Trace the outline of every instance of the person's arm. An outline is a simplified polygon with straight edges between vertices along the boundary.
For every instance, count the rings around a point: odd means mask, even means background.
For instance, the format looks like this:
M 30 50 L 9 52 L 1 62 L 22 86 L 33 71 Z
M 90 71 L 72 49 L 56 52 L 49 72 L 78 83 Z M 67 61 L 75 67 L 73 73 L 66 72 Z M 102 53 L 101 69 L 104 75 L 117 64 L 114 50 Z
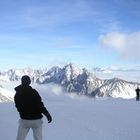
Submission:
M 17 92 L 14 97 L 15 106 L 18 112 L 20 112 L 20 108 L 19 110 L 20 106 L 19 108 L 19 102 L 17 98 L 18 98 Z
M 38 93 L 36 90 L 36 93 L 38 102 L 41 112 L 42 113 L 47 117 L 48 121 L 49 124 L 52 120 L 52 118 L 49 112 L 44 105 L 44 103 L 42 101 L 41 97 Z

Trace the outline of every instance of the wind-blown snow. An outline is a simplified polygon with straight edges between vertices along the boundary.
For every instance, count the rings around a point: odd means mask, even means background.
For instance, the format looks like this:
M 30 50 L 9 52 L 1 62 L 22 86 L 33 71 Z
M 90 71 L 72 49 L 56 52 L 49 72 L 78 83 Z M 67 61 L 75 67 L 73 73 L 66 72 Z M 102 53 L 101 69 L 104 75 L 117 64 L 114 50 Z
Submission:
M 42 87 L 37 85 L 33 85 L 40 93 L 45 104 L 52 115 L 54 121 L 50 124 L 47 123 L 47 120 L 44 116 L 43 121 L 44 121 L 43 128 L 43 140 L 102 140 L 140 140 L 140 102 L 136 102 L 135 99 L 128 100 L 107 98 L 95 99 L 81 98 L 70 96 L 74 98 L 69 98 L 69 94 L 63 94 L 61 88 L 57 86 L 49 85 L 47 88 L 43 85 Z M 0 133 L 1 131 L 0 138 L 2 140 L 8 140 L 15 139 L 17 131 L 19 117 L 14 105 L 14 103 L 0 103 Z M 33 140 L 32 133 L 31 131 L 25 140 Z

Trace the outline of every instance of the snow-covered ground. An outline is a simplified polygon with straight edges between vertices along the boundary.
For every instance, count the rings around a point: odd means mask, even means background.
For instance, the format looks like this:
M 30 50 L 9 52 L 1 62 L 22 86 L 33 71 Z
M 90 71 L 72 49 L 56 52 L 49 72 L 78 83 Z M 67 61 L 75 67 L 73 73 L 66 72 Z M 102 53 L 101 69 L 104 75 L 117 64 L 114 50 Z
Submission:
M 50 124 L 47 123 L 47 120 L 44 116 L 43 121 L 44 121 L 43 128 L 43 140 L 140 140 L 140 102 L 136 102 L 135 99 L 128 100 L 120 99 L 90 99 L 82 97 L 80 98 L 72 94 L 69 96 L 62 94 L 63 90 L 59 87 L 50 85 L 46 86 L 41 86 L 33 85 L 40 93 L 45 104 L 53 117 L 53 122 Z M 18 126 L 18 121 L 19 117 L 14 105 L 14 103 L 0 103 L 0 140 L 15 140 Z M 33 140 L 32 132 L 31 130 L 26 140 Z

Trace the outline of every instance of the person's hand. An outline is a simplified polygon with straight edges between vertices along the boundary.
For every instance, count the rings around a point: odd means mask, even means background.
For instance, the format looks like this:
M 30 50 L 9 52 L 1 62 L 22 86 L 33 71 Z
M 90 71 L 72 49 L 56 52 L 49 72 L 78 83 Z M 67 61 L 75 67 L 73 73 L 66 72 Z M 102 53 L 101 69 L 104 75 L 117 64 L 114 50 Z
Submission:
M 48 123 L 51 123 L 52 122 L 52 118 L 50 114 L 49 114 L 46 116 L 48 120 Z

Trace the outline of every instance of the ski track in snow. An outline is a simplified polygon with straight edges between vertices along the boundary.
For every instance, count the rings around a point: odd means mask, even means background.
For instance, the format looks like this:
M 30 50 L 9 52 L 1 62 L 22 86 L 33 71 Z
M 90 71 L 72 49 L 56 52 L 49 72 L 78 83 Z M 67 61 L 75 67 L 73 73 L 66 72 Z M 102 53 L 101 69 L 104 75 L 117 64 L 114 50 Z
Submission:
M 47 123 L 47 120 L 44 116 L 43 121 L 44 121 L 43 128 L 43 140 L 101 140 L 140 140 L 140 102 L 136 102 L 135 99 L 128 100 L 120 99 L 100 99 L 76 98 L 71 98 L 66 95 L 60 94 L 58 95 L 50 93 L 46 93 L 50 90 L 45 90 L 45 88 L 41 88 L 37 87 L 41 94 L 40 94 L 45 104 L 52 115 L 54 121 L 50 124 Z M 2 140 L 15 140 L 18 126 L 18 122 L 19 118 L 18 114 L 14 105 L 14 103 L 0 103 L 0 133 L 1 131 L 0 138 Z M 30 131 L 26 139 L 27 140 L 33 140 L 32 131 Z

